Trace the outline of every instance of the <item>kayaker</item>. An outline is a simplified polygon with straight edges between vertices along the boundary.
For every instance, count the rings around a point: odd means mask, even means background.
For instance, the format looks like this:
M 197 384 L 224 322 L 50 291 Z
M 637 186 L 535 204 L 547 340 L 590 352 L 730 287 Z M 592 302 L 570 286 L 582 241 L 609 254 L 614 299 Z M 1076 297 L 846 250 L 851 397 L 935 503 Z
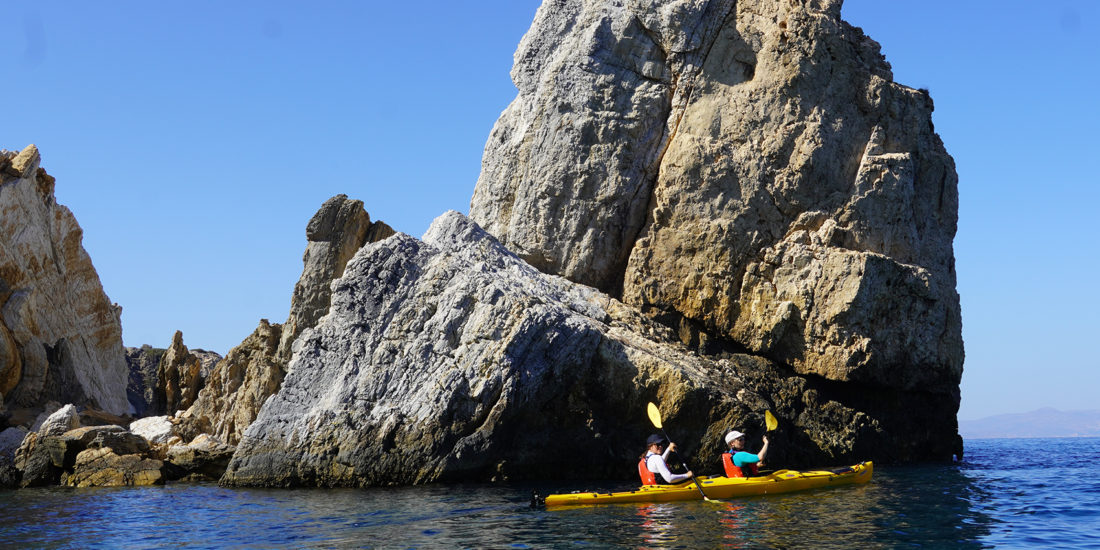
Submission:
M 745 451 L 745 434 L 736 430 L 731 430 L 724 438 L 730 449 L 722 454 L 723 465 L 726 473 L 726 477 L 750 477 L 758 474 L 758 465 L 763 465 L 768 449 L 769 442 L 767 436 L 763 436 L 763 447 L 756 455 Z
M 672 484 L 691 479 L 692 475 L 691 470 L 684 474 L 673 474 L 669 469 L 666 461 L 670 453 L 675 451 L 675 443 L 669 443 L 667 448 L 663 451 L 665 440 L 662 436 L 654 434 L 647 438 L 647 452 L 640 457 L 639 466 L 639 474 L 644 485 L 658 485 L 656 474 L 660 474 L 665 483 Z

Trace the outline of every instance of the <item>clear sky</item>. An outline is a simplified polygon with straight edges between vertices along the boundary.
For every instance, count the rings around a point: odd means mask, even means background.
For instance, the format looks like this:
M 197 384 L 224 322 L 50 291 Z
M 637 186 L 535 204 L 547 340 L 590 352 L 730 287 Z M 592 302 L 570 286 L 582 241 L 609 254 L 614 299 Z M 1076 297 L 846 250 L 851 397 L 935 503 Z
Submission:
M 57 178 L 57 199 L 73 211 L 84 230 L 84 243 L 112 300 L 122 305 L 125 345 L 166 347 L 177 328 L 188 346 L 225 353 L 253 330 L 261 318 L 284 322 L 294 284 L 300 274 L 305 224 L 324 200 L 340 192 L 363 201 L 371 216 L 417 237 L 446 209 L 467 212 L 489 129 L 516 93 L 509 77 L 513 52 L 535 13 L 539 0 L 380 2 L 197 1 L 25 2 L 2 0 L 6 26 L 0 147 L 15 150 L 37 143 L 47 171 Z M 1093 344 L 1100 321 L 1097 279 L 1100 234 L 1093 216 L 1100 199 L 1095 132 L 1100 125 L 1100 42 L 1092 37 L 1100 19 L 1100 4 L 1091 0 L 1007 1 L 947 1 L 847 0 L 842 15 L 880 43 L 899 83 L 929 89 L 936 106 L 933 123 L 955 159 L 960 179 L 960 223 L 955 245 L 966 349 L 961 420 L 1050 406 L 1065 410 L 1096 408 L 1100 363 Z

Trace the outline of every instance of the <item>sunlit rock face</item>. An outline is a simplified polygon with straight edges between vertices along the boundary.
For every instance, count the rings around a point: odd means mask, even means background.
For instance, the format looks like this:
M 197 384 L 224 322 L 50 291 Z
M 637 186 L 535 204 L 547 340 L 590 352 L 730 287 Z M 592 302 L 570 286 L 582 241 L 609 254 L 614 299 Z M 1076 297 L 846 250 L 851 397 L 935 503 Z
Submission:
M 721 437 L 732 426 L 761 433 L 764 410 L 774 410 L 784 421 L 773 455 L 789 464 L 841 463 L 873 457 L 894 459 L 907 437 L 863 411 L 833 400 L 834 390 L 794 374 L 761 357 L 742 354 L 702 357 L 677 341 L 674 332 L 598 290 L 537 271 L 461 214 L 450 212 L 437 219 L 421 241 L 401 233 L 362 248 L 332 286 L 332 306 L 315 328 L 304 331 L 297 341 L 283 384 L 245 431 L 221 483 L 245 486 L 365 486 L 465 480 L 588 477 L 621 477 L 632 472 L 645 436 L 653 430 L 645 413 L 647 401 L 658 401 L 683 450 L 699 458 L 701 471 L 712 471 L 724 446 Z M 562 441 L 584 446 L 581 455 L 559 452 Z M 898 406 L 911 407 L 917 403 L 903 398 Z
M 8 409 L 37 409 L 52 401 L 91 407 L 119 415 L 132 411 L 126 393 L 128 371 L 121 338 L 120 307 L 110 301 L 82 244 L 82 231 L 69 209 L 57 203 L 54 194 L 55 179 L 41 169 L 38 149 L 32 145 L 17 153 L 0 150 L 0 392 Z
M 927 92 L 896 84 L 877 43 L 840 19 L 840 2 L 666 0 L 657 2 L 545 1 L 517 51 L 512 76 L 520 93 L 499 119 L 488 140 L 469 216 L 538 269 L 600 288 L 678 329 L 682 340 L 706 351 L 731 346 L 769 357 L 802 374 L 906 392 L 931 392 L 944 397 L 944 406 L 921 414 L 952 435 L 963 362 L 960 313 L 952 246 L 958 214 L 957 174 L 931 122 L 932 102 Z

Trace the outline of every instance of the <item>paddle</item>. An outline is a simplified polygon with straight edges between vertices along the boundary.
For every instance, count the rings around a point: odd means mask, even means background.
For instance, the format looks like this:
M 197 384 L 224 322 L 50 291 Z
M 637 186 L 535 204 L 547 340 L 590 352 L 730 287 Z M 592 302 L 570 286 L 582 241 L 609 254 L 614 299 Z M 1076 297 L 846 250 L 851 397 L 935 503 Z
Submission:
M 766 431 L 772 431 L 778 428 L 778 422 L 775 416 L 771 412 L 770 410 L 765 410 L 765 417 Z
M 657 407 L 653 402 L 648 403 L 647 411 L 650 421 L 656 428 L 660 430 L 666 441 L 672 442 L 664 430 L 661 416 Z M 696 477 L 692 474 L 691 478 L 701 495 L 705 501 L 715 501 L 707 497 Z M 686 471 L 691 471 L 681 457 L 681 464 Z

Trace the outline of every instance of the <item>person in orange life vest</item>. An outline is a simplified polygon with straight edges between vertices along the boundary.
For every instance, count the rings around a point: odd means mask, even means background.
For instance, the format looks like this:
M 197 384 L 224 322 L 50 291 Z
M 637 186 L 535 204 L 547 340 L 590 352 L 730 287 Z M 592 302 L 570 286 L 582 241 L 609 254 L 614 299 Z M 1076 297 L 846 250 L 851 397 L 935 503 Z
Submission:
M 666 462 L 668 455 L 675 450 L 675 443 L 669 443 L 667 449 L 662 452 L 665 441 L 663 437 L 653 433 L 647 440 L 647 452 L 639 458 L 639 474 L 644 485 L 657 485 L 658 481 L 655 474 L 660 474 L 665 483 L 672 484 L 691 479 L 693 474 L 690 470 L 684 474 L 673 474 L 669 469 Z
M 722 454 L 723 465 L 726 473 L 726 477 L 750 477 L 758 473 L 757 465 L 763 465 L 768 449 L 769 442 L 767 436 L 763 436 L 763 446 L 758 454 L 752 454 L 745 451 L 745 434 L 734 430 L 726 434 L 725 440 L 729 447 L 729 451 Z

